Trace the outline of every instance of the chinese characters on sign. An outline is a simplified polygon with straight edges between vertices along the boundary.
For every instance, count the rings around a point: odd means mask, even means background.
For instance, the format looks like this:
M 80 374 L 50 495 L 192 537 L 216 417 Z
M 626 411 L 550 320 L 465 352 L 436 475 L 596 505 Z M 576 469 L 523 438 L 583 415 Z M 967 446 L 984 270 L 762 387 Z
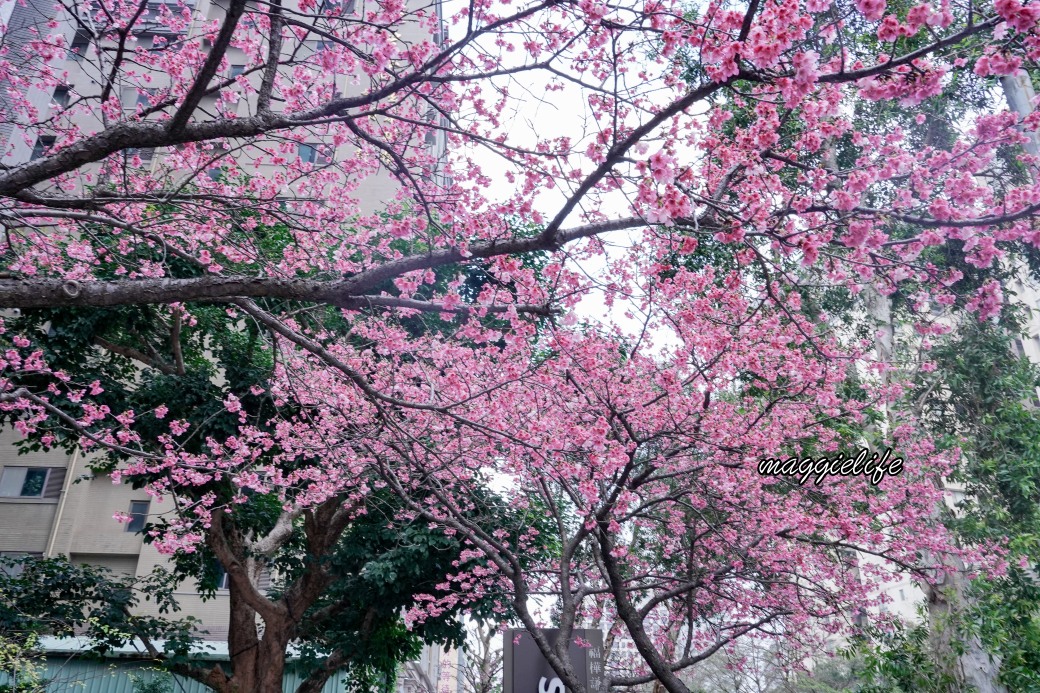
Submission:
M 531 635 L 525 629 L 507 629 L 504 636 L 504 680 L 503 693 L 569 693 L 563 682 L 539 650 Z M 588 629 L 573 629 L 567 653 L 579 679 L 589 693 L 601 693 L 606 690 L 603 660 L 603 639 L 601 631 Z M 550 643 L 554 643 L 559 633 L 559 629 L 540 629 Z

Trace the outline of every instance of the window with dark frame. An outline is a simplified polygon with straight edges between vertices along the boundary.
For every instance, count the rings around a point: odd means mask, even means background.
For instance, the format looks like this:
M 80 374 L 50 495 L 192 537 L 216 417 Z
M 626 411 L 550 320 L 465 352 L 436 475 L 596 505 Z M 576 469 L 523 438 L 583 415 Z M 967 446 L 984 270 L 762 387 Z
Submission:
M 60 496 L 65 477 L 66 469 L 61 467 L 4 466 L 0 471 L 0 497 L 9 498 L 34 499 L 45 499 L 54 500 Z
M 347 16 L 353 14 L 355 9 L 355 0 L 322 0 L 319 7 L 319 13 L 323 15 L 332 16 Z
M 146 500 L 144 501 L 131 501 L 129 511 L 130 521 L 126 523 L 125 531 L 136 533 L 144 529 L 149 511 L 150 502 Z
M 85 55 L 90 43 L 90 35 L 83 29 L 77 31 L 70 45 L 67 55 L 67 60 L 77 61 L 81 60 Z
M 183 36 L 179 34 L 171 34 L 149 33 L 139 35 L 138 40 L 139 46 L 151 51 L 160 51 L 165 50 L 173 44 L 182 40 Z
M 308 163 L 315 163 L 317 156 L 317 150 L 316 146 L 309 144 L 301 144 L 298 145 L 298 155 L 301 161 Z
M 56 141 L 56 136 L 42 136 L 38 137 L 31 154 L 30 160 L 36 160 L 44 156 L 54 145 Z
M 162 18 L 161 8 L 166 3 L 148 3 L 145 13 L 138 20 L 134 28 L 140 32 L 135 35 L 141 48 L 155 50 L 162 50 L 166 48 L 172 43 L 183 39 L 183 34 L 171 29 Z
M 42 498 L 46 484 L 49 468 L 21 467 L 4 467 L 0 477 L 0 497 Z
M 62 108 L 67 107 L 71 100 L 70 87 L 63 85 L 56 88 L 52 96 L 52 101 Z
M 153 101 L 159 101 L 156 97 L 159 92 L 159 88 L 148 88 L 140 89 L 136 87 L 125 87 L 121 93 L 121 103 L 124 111 L 136 111 L 139 107 L 143 110 L 148 108 L 152 105 Z
M 229 577 L 227 571 L 219 560 L 215 561 L 216 567 L 216 590 L 229 590 Z
M 216 575 L 215 586 L 215 590 L 228 590 L 230 587 L 230 580 L 227 571 L 219 560 L 214 559 L 214 566 Z M 266 594 L 272 588 L 272 570 L 269 563 L 264 565 L 260 573 L 257 587 L 260 592 Z
M 142 164 L 147 164 L 151 162 L 154 156 L 155 151 L 155 147 L 141 148 L 130 147 L 124 150 L 124 154 L 125 160 L 129 163 L 135 155 L 140 157 Z
M 297 149 L 299 158 L 302 162 L 318 165 L 324 165 L 331 162 L 331 158 L 326 152 L 326 146 L 314 143 L 299 143 Z

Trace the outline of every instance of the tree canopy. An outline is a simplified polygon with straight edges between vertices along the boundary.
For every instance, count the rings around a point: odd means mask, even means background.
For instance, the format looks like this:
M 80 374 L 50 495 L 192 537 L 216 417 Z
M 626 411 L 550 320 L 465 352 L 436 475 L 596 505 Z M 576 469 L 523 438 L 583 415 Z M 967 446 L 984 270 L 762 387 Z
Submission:
M 412 550 L 456 541 L 441 582 L 377 597 L 404 606 L 412 633 L 483 603 L 533 629 L 544 622 L 539 600 L 550 598 L 561 630 L 609 618 L 622 624 L 640 655 L 632 670 L 608 677 L 615 687 L 658 681 L 671 693 L 689 693 L 679 673 L 739 639 L 780 638 L 793 644 L 792 664 L 832 634 L 855 632 L 858 614 L 879 604 L 876 584 L 904 573 L 935 582 L 953 564 L 1001 576 L 1001 550 L 988 541 L 962 547 L 935 517 L 958 454 L 937 448 L 909 411 L 875 426 L 869 442 L 905 461 L 898 476 L 838 475 L 816 482 L 758 472 L 763 457 L 835 456 L 904 391 L 866 336 L 850 331 L 815 289 L 888 295 L 904 289 L 919 334 L 940 333 L 928 306 L 962 304 L 982 321 L 998 315 L 1004 292 L 995 277 L 974 283 L 932 255 L 953 247 L 970 267 L 991 268 L 1013 248 L 1036 247 L 1040 190 L 1028 175 L 1038 163 L 1021 149 L 1038 122 L 978 100 L 951 122 L 932 124 L 944 86 L 956 80 L 981 89 L 1038 57 L 1040 8 L 1015 0 L 908 5 L 880 0 L 794 0 L 689 6 L 671 1 L 550 0 L 452 7 L 397 0 L 332 4 L 232 1 L 199 18 L 192 4 L 98 1 L 56 6 L 52 20 L 6 32 L 0 55 L 0 122 L 15 134 L 0 170 L 0 307 L 23 311 L 4 321 L 0 410 L 37 445 L 76 444 L 108 453 L 114 474 L 174 499 L 176 510 L 150 535 L 157 546 L 183 560 L 209 552 L 223 563 L 241 610 L 231 636 L 252 659 L 231 675 L 213 669 L 213 686 L 270 692 L 282 683 L 269 667 L 333 595 L 326 591 L 361 558 L 338 553 L 342 537 L 383 506 Z M 624 304 L 641 329 L 593 328 L 574 319 L 579 300 L 598 291 L 604 305 Z M 279 555 L 328 557 L 288 570 L 285 591 L 265 595 L 256 585 L 265 560 Z M 535 633 L 535 641 L 572 691 L 584 693 L 565 651 Z M 866 103 L 895 113 L 883 128 L 850 112 Z M 402 551 L 374 527 L 371 549 Z M 620 230 L 634 239 L 622 253 L 606 252 Z

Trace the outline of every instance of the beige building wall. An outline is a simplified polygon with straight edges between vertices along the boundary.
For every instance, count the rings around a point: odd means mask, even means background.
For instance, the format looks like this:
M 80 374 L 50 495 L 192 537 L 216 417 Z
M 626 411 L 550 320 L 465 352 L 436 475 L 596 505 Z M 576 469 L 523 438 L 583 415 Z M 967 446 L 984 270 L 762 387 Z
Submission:
M 63 499 L 60 515 L 55 523 L 49 555 L 93 555 L 136 556 L 140 554 L 142 542 L 141 535 L 127 531 L 127 525 L 118 522 L 113 518 L 116 512 L 129 512 L 131 500 L 148 500 L 148 496 L 142 491 L 135 491 L 128 485 L 116 485 L 105 475 L 92 475 L 84 463 L 84 459 L 79 456 L 77 467 L 70 470 L 73 479 Z
M 135 490 L 128 484 L 113 484 L 108 475 L 92 475 L 82 454 L 69 455 L 58 450 L 18 456 L 13 429 L 5 429 L 0 432 L 0 480 L 23 468 L 47 469 L 62 479 L 49 498 L 0 495 L 0 553 L 11 555 L 30 554 L 48 557 L 67 556 L 74 564 L 87 564 L 104 567 L 119 575 L 140 577 L 149 574 L 155 567 L 168 565 L 168 559 L 143 541 L 143 536 L 113 518 L 116 512 L 129 513 L 132 501 L 148 501 L 149 520 L 170 509 L 170 503 L 158 503 L 142 490 Z M 215 598 L 203 602 L 194 581 L 187 581 L 175 594 L 181 608 L 180 616 L 192 616 L 202 621 L 206 639 L 227 640 L 228 596 L 226 590 L 218 590 Z M 154 602 L 142 601 L 139 610 L 141 614 L 160 616 Z
M 203 637 L 208 640 L 226 640 L 228 635 L 229 612 L 229 597 L 227 589 L 218 589 L 215 598 L 204 601 L 198 592 L 198 586 L 192 579 L 183 583 L 174 594 L 180 608 L 179 616 L 191 616 L 200 619 L 202 629 L 206 631 Z M 169 560 L 150 545 L 143 545 L 137 563 L 137 576 L 145 576 L 155 568 L 169 566 Z M 161 615 L 153 602 L 147 602 L 139 605 L 139 611 L 143 614 L 155 616 Z M 158 512 L 162 512 L 163 507 L 159 506 Z
M 0 430 L 0 553 L 21 553 L 44 554 L 47 549 L 60 503 L 61 493 L 65 480 L 69 456 L 59 451 L 35 452 L 19 456 L 15 443 L 20 436 L 11 428 Z M 46 470 L 47 479 L 40 495 L 22 496 L 20 488 L 11 488 L 19 477 L 24 476 L 25 470 Z

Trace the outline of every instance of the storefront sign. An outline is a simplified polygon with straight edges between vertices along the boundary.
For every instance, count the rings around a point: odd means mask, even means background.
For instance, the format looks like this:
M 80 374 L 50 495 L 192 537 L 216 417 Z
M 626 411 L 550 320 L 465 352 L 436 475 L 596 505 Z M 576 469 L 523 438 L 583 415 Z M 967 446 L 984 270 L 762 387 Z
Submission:
M 525 629 L 508 629 L 504 636 L 504 680 L 503 693 L 571 693 L 538 648 L 530 634 Z M 603 662 L 603 638 L 601 630 L 575 629 L 572 633 L 568 651 L 571 663 L 579 680 L 589 693 L 603 693 L 606 689 Z M 550 643 L 555 643 L 559 629 L 541 629 L 540 631 Z

